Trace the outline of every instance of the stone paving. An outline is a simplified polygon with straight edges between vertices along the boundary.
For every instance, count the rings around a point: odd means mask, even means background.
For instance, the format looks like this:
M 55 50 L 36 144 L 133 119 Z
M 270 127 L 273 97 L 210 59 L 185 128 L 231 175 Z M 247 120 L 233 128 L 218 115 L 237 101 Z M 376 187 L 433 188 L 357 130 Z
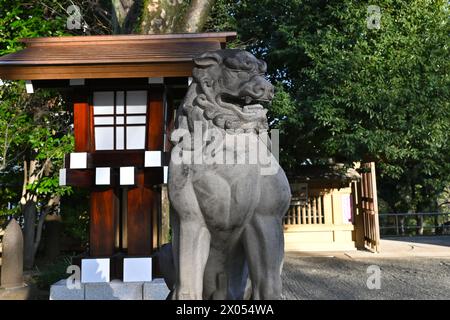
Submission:
M 374 299 L 406 300 L 411 299 L 450 299 L 450 237 L 422 237 L 424 238 L 398 239 L 384 239 L 381 244 L 382 251 L 378 254 L 363 251 L 312 253 L 286 253 L 282 276 L 283 282 L 283 298 L 291 300 L 309 300 L 324 299 L 337 300 Z M 373 273 L 367 273 L 367 268 L 373 265 L 378 266 L 380 271 L 380 289 L 369 289 L 366 284 L 368 279 Z

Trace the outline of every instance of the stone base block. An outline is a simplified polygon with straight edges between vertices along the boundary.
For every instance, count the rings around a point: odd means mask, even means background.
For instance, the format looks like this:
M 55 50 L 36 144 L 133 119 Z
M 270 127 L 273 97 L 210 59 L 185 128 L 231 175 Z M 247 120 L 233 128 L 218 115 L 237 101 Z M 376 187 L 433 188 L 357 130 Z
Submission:
M 169 294 L 169 290 L 166 285 L 163 279 L 157 278 L 150 282 L 127 282 L 125 283 L 119 280 L 114 280 L 107 283 L 89 283 L 81 284 L 81 289 L 70 289 L 67 287 L 65 279 L 59 281 L 51 286 L 50 291 L 50 300 L 165 300 Z
M 63 279 L 52 285 L 50 289 L 50 295 L 49 299 L 52 300 L 84 300 L 85 298 L 85 291 L 84 284 L 80 284 L 82 288 L 78 289 L 75 288 L 71 289 L 68 288 L 66 283 L 66 279 Z
M 170 292 L 164 280 L 160 278 L 159 278 L 149 282 L 145 282 L 143 286 L 143 300 L 166 300 Z
M 142 300 L 143 294 L 143 282 L 129 282 L 125 283 L 119 280 L 114 280 L 108 283 L 85 283 L 85 300 Z

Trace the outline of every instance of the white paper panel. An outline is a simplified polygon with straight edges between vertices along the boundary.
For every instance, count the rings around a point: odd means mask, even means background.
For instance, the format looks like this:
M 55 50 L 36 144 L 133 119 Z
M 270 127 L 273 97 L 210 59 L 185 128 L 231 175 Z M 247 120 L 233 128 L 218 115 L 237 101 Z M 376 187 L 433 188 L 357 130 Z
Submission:
M 113 150 L 114 145 L 113 142 L 113 127 L 99 127 L 95 128 L 95 142 L 96 150 Z
M 122 116 L 117 116 L 116 119 L 116 124 L 121 125 L 119 124 L 124 124 L 124 117 Z
M 105 258 L 101 259 L 82 259 L 81 276 L 81 283 L 101 283 L 110 281 L 110 259 Z
M 123 150 L 124 148 L 124 127 L 116 127 L 116 150 Z
M 133 167 L 120 167 L 120 185 L 134 185 L 134 178 L 135 168 Z
M 96 170 L 95 178 L 96 180 L 96 185 L 110 185 L 110 175 L 111 177 L 110 168 L 108 167 L 97 167 Z
M 77 152 L 73 153 L 70 153 L 70 168 L 73 169 L 83 169 L 87 168 L 87 153 L 85 152 Z
M 124 258 L 123 275 L 123 282 L 148 282 L 152 281 L 152 258 Z
M 145 162 L 144 166 L 147 167 L 161 167 L 161 151 L 145 151 Z
M 127 124 L 145 124 L 146 122 L 146 116 L 127 116 Z
M 114 121 L 113 117 L 94 117 L 94 124 L 97 125 L 110 124 L 111 126 L 114 122 Z
M 147 107 L 147 91 L 127 91 L 127 105 L 126 112 L 127 114 L 140 113 L 146 113 Z
M 94 92 L 93 97 L 94 111 L 94 115 L 109 114 L 113 114 L 114 104 L 114 92 L 112 91 L 107 91 L 103 92 Z
M 145 126 L 135 126 L 131 127 L 127 127 L 126 130 L 126 148 L 129 149 L 144 149 L 145 147 Z
M 34 90 L 33 85 L 31 81 L 32 80 L 26 80 L 26 91 L 29 95 L 30 94 L 34 93 Z

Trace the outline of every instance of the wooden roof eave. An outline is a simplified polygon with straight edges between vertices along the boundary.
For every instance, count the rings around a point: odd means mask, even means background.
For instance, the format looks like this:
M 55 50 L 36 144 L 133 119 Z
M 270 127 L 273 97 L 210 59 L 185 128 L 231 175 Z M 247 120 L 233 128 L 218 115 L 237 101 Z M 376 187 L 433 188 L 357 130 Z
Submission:
M 135 78 L 158 77 L 188 77 L 192 75 L 193 61 L 183 61 L 185 62 L 130 63 L 100 64 L 102 63 L 92 64 L 62 65 L 0 65 L 0 79 L 7 80 L 42 80 L 65 79 L 89 79 L 112 78 Z
M 184 34 L 152 35 L 83 36 L 39 38 L 22 39 L 28 47 L 17 52 L 0 57 L 0 79 L 9 80 L 50 80 L 66 79 L 125 78 L 164 77 L 187 77 L 192 75 L 193 58 L 206 51 L 211 51 L 223 48 L 228 41 L 237 35 L 233 32 L 226 33 Z

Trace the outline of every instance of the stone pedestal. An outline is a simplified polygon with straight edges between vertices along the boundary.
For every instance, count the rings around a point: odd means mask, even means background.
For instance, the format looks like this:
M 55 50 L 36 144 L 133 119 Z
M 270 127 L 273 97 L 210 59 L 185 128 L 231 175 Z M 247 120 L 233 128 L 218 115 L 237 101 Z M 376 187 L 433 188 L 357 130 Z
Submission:
M 15 219 L 11 219 L 7 226 L 3 237 L 2 260 L 0 278 L 0 284 L 2 289 L 10 289 L 19 288 L 24 286 L 23 279 L 23 237 L 21 228 Z
M 169 294 L 169 290 L 166 285 L 164 279 L 160 278 L 157 278 L 150 282 L 145 282 L 143 286 L 143 300 L 165 300 Z
M 50 295 L 49 299 L 52 300 L 85 300 L 85 289 L 84 284 L 80 284 L 81 288 L 79 289 L 74 288 L 70 290 L 67 286 L 67 281 L 66 279 L 62 279 L 51 286 L 50 291 Z
M 59 281 L 50 287 L 50 300 L 165 300 L 169 294 L 169 290 L 166 285 L 163 279 L 157 278 L 150 282 L 123 282 L 119 280 L 115 280 L 105 283 L 91 283 L 81 284 L 81 289 L 70 289 L 67 287 L 65 279 Z

